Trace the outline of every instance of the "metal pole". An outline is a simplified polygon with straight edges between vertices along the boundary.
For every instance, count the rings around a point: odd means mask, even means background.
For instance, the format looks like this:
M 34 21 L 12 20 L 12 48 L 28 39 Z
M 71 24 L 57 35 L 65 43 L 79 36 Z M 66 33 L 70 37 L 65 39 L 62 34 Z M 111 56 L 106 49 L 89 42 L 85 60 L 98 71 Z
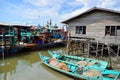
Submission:
M 4 38 L 3 40 L 4 36 L 4 29 L 2 27 L 2 52 L 3 64 L 4 62 Z

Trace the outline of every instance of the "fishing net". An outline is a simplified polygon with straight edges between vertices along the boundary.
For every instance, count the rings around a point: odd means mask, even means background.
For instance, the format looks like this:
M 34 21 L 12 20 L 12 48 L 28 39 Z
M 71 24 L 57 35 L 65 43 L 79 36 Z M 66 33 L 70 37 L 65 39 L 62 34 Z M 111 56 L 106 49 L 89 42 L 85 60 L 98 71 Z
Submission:
M 59 64 L 58 60 L 55 58 L 51 58 L 49 62 L 50 65 L 55 66 Z
M 83 67 L 78 67 L 76 70 L 76 72 L 82 75 L 83 75 L 83 73 L 88 69 L 86 69 Z
M 90 70 L 84 73 L 85 76 L 94 77 L 101 76 L 102 75 L 100 71 L 94 70 Z
M 70 70 L 64 62 L 60 62 L 62 63 L 59 63 L 56 67 L 67 71 L 71 71 Z
M 88 62 L 88 66 L 92 66 L 97 62 Z
M 55 58 L 51 58 L 49 61 L 49 63 L 53 61 L 59 61 Z
M 52 58 L 49 60 L 49 64 L 58 68 L 68 71 L 70 71 L 70 70 L 64 62 L 59 62 L 56 58 Z
M 88 62 L 86 61 L 80 61 L 76 63 L 79 64 L 81 66 L 87 66 Z
M 79 64 L 81 66 L 91 66 L 95 64 L 95 62 L 90 62 L 84 61 L 80 61 L 76 63 Z

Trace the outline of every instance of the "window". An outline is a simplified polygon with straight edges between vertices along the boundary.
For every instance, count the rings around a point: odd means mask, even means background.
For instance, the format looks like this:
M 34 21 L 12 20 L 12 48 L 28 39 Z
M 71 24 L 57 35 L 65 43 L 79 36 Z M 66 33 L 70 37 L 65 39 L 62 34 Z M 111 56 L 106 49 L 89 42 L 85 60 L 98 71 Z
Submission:
M 116 36 L 117 36 L 118 32 L 119 29 L 120 31 L 120 26 L 106 26 L 105 29 L 105 35 Z
M 86 34 L 86 26 L 76 26 L 76 34 Z
M 110 35 L 110 26 L 106 26 L 105 33 L 105 35 Z
M 111 36 L 116 36 L 115 28 L 117 28 L 115 26 L 111 26 Z
M 117 30 L 120 30 L 120 26 L 117 26 Z
M 120 26 L 117 26 L 117 36 L 120 36 Z

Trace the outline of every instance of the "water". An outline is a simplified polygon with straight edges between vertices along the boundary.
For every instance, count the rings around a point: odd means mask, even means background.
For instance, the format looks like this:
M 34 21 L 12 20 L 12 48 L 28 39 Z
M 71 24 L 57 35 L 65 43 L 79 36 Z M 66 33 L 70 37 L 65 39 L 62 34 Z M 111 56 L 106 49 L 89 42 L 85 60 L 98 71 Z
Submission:
M 0 80 L 72 80 L 74 79 L 68 76 L 53 70 L 53 69 L 50 68 L 46 66 L 42 63 L 41 63 L 38 53 L 40 52 L 44 54 L 45 55 L 49 56 L 49 54 L 47 54 L 47 50 L 44 50 L 40 51 L 36 51 L 28 52 L 24 52 L 20 54 L 18 54 L 14 56 L 10 56 L 6 58 L 5 58 L 4 62 L 1 58 L 0 61 Z M 58 50 L 58 48 L 57 49 L 51 49 L 54 50 Z M 60 49 L 66 49 L 64 48 L 59 48 Z

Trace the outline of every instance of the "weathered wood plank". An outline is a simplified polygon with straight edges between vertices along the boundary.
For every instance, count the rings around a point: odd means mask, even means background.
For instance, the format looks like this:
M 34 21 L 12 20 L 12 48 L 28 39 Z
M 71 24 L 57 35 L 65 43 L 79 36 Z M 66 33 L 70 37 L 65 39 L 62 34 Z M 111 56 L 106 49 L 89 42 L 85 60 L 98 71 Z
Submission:
M 71 34 L 71 36 L 75 36 L 86 37 L 92 37 L 98 40 L 99 38 L 100 40 L 100 42 L 104 43 L 108 40 L 109 40 L 108 43 L 111 44 L 115 44 L 113 43 L 117 44 L 119 43 L 120 45 L 120 40 L 119 42 L 120 38 L 118 37 L 113 37 L 107 38 L 105 35 L 105 27 L 108 26 L 120 26 L 120 15 L 116 15 L 116 14 L 104 11 L 100 12 L 102 11 L 98 11 L 96 12 L 87 14 L 81 17 L 79 17 L 69 22 L 69 29 L 68 29 Z M 76 28 L 75 27 L 78 26 L 86 26 L 86 34 L 84 35 L 74 33 L 76 32 Z M 120 31 L 117 32 L 118 36 L 120 36 L 118 32 Z

